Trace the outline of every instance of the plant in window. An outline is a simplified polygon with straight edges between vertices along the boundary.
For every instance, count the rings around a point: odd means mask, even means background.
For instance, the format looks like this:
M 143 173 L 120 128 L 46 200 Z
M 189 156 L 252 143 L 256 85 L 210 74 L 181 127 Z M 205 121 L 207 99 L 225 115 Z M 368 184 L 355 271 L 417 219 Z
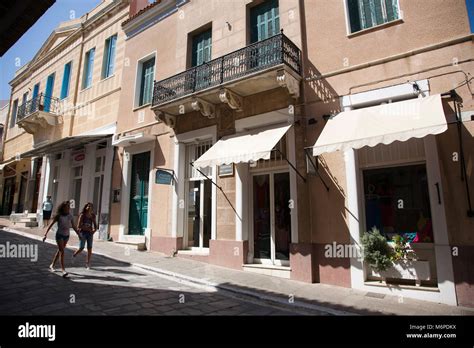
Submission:
M 410 246 L 406 238 L 398 234 L 397 234 L 392 237 L 393 247 L 392 261 L 407 260 L 413 260 L 417 257 L 416 256 L 413 249 Z
M 361 240 L 362 243 L 364 260 L 377 272 L 384 271 L 392 266 L 392 260 L 393 250 L 388 243 L 385 236 L 381 235 L 379 231 L 376 227 L 373 227 L 371 231 L 366 232 L 362 235 Z

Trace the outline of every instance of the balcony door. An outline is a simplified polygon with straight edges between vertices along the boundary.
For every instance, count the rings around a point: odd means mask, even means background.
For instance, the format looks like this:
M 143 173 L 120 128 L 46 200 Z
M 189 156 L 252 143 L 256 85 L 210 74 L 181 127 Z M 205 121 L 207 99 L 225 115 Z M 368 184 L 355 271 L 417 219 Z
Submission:
M 150 152 L 143 152 L 145 153 L 136 154 L 132 157 L 130 202 L 129 221 L 129 235 L 144 235 L 148 220 L 148 198 L 149 182 L 150 160 Z
M 193 38 L 192 57 L 192 66 L 197 67 L 196 71 L 195 82 L 195 90 L 197 90 L 205 88 L 211 83 L 212 79 L 211 75 L 212 71 L 210 66 L 206 65 L 211 59 L 212 49 L 212 30 L 210 29 L 194 36 Z
M 279 7 L 278 0 L 267 0 L 261 4 L 252 8 L 251 9 L 250 17 L 251 23 L 251 43 L 253 43 L 264 40 L 279 33 L 280 29 L 279 12 Z
M 38 83 L 34 85 L 31 102 L 31 106 L 30 113 L 37 111 L 38 107 L 38 102 L 37 100 L 39 93 L 40 84 Z
M 251 43 L 255 43 L 269 38 L 280 33 L 279 5 L 277 0 L 267 0 L 261 4 L 250 9 L 250 33 Z M 252 68 L 261 67 L 272 63 L 281 56 L 279 47 L 271 45 L 266 45 L 262 47 L 256 47 L 252 54 L 253 58 L 251 60 Z M 274 45 L 278 45 L 277 41 Z
M 49 75 L 47 79 L 45 94 L 44 99 L 44 111 L 49 113 L 51 105 L 51 100 L 53 92 L 55 76 L 54 72 L 53 74 Z

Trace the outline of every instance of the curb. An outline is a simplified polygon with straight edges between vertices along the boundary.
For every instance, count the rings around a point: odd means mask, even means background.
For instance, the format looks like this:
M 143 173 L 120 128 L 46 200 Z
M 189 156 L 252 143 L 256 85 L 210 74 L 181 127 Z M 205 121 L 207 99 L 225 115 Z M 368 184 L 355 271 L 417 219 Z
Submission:
M 253 300 L 264 301 L 271 304 L 282 305 L 289 309 L 294 308 L 304 310 L 318 311 L 330 315 L 345 316 L 358 315 L 360 314 L 330 308 L 321 306 L 306 302 L 296 300 L 292 304 L 283 296 L 261 294 L 257 291 L 252 291 L 240 289 L 236 286 L 221 285 L 217 283 L 189 276 L 159 268 L 124 260 L 99 251 L 94 251 L 95 255 L 106 257 L 119 262 L 124 262 L 141 269 L 156 274 L 160 275 L 166 278 L 191 285 L 204 287 L 217 291 L 222 291 L 227 292 L 236 296 L 244 296 Z M 19 231 L 5 226 L 4 231 L 16 234 L 28 238 L 42 241 L 42 237 L 37 235 L 26 232 Z M 45 242 L 56 246 L 55 240 L 47 238 Z M 73 249 L 73 246 L 67 246 L 68 249 Z

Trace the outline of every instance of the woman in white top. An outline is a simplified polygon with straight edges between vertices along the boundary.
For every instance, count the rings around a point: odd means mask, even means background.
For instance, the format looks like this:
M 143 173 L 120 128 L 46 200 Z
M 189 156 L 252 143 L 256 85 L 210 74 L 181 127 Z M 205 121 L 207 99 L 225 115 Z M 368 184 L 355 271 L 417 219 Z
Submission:
M 46 239 L 47 235 L 49 231 L 55 223 L 57 223 L 56 240 L 58 249 L 49 268 L 54 272 L 55 270 L 55 265 L 59 257 L 61 266 L 63 277 L 67 277 L 68 274 L 65 269 L 64 264 L 64 251 L 68 242 L 70 234 L 70 228 L 73 228 L 75 232 L 79 235 L 78 230 L 74 222 L 73 217 L 70 213 L 70 203 L 67 201 L 61 203 L 53 220 L 47 229 L 43 239 L 43 243 Z

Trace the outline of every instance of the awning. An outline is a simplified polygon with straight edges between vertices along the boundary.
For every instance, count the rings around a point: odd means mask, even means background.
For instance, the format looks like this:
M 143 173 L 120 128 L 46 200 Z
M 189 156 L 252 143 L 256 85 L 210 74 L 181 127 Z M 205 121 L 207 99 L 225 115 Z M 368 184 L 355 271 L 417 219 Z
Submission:
M 281 126 L 266 129 L 262 129 L 236 134 L 231 136 L 223 137 L 198 159 L 193 164 L 195 167 L 202 168 L 234 163 L 244 163 L 252 161 L 257 161 L 261 159 L 267 160 L 270 159 L 271 151 L 285 134 L 292 125 Z
M 325 152 L 343 151 L 349 148 L 357 149 L 367 146 L 372 147 L 379 144 L 389 144 L 395 141 L 405 141 L 411 138 L 421 138 L 431 134 L 440 134 L 448 129 L 447 123 L 442 104 L 441 95 L 434 95 L 427 97 L 386 104 L 342 112 L 329 119 L 313 148 L 313 155 L 317 156 Z
M 97 141 L 104 140 L 112 136 L 112 134 L 107 135 L 92 135 L 72 136 L 64 138 L 54 142 L 42 145 L 36 148 L 21 154 L 21 158 L 25 158 L 45 155 L 46 154 L 53 154 L 60 151 L 67 149 L 76 147 L 80 147 Z
M 3 163 L 0 164 L 0 171 L 3 171 L 5 167 L 17 161 L 15 160 L 11 160 L 7 161 Z

